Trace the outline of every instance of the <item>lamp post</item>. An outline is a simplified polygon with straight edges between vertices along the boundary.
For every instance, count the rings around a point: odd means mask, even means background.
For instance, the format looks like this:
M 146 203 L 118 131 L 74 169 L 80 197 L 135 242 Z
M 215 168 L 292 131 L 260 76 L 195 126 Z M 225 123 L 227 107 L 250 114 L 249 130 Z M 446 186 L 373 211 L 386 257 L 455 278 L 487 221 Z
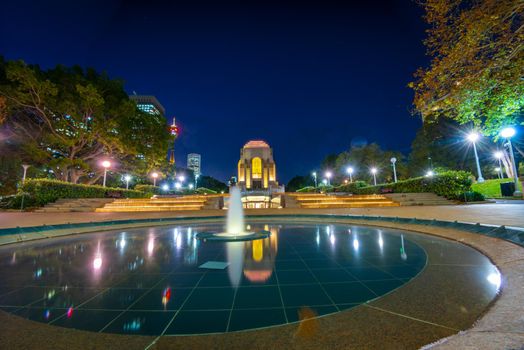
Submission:
M 503 152 L 501 151 L 496 151 L 494 154 L 495 157 L 498 161 L 498 174 L 500 179 L 501 179 L 505 176 L 503 176 L 502 167 L 501 159 L 503 158 Z
M 22 165 L 23 169 L 23 174 L 22 183 L 25 183 L 27 172 L 28 168 L 31 166 L 27 164 L 24 164 Z
M 349 175 L 350 179 L 350 182 L 353 182 L 352 173 L 353 175 L 354 169 L 352 167 L 348 167 L 346 170 Z
M 512 137 L 516 134 L 516 130 L 512 127 L 506 127 L 500 132 L 500 136 L 501 136 L 507 140 L 508 147 L 512 165 L 515 185 L 515 192 L 512 194 L 515 196 L 522 196 L 522 192 L 518 190 L 518 183 L 519 185 L 518 178 L 517 169 L 512 147 L 511 138 Z
M 107 160 L 106 160 L 102 162 L 102 166 L 104 167 L 103 187 L 106 187 L 107 169 L 111 166 L 111 162 Z
M 318 187 L 317 180 L 317 173 L 315 172 L 313 172 L 312 175 L 314 179 L 315 187 L 316 188 Z
M 159 175 L 157 172 L 153 172 L 151 175 L 153 179 L 153 186 L 156 186 L 156 181 Z
M 183 175 L 179 175 L 178 178 L 179 182 L 183 183 L 185 180 L 185 176 Z
M 467 136 L 468 140 L 472 143 L 475 157 L 478 176 L 477 182 L 479 183 L 483 183 L 484 179 L 482 175 L 480 166 L 479 159 L 476 147 L 476 141 L 480 138 L 480 134 L 477 132 L 473 131 Z
M 198 189 L 198 179 L 200 175 L 198 174 L 196 174 L 195 177 L 195 189 Z
M 325 174 L 326 180 L 327 178 L 328 185 L 331 185 L 330 180 L 332 176 L 332 173 L 330 171 L 326 171 Z
M 397 180 L 397 177 L 396 168 L 395 164 L 397 160 L 395 157 L 392 157 L 390 160 L 392 164 L 394 176 L 394 181 L 396 184 Z
M 494 170 L 497 174 L 499 179 L 502 179 L 501 174 L 501 169 L 500 167 L 496 167 L 495 169 L 494 167 Z
M 377 170 L 378 172 L 377 168 L 371 168 L 371 172 L 373 175 L 374 183 L 375 187 L 377 185 L 376 176 Z
M 129 183 L 131 179 L 131 176 L 128 174 L 127 173 L 124 177 L 124 179 L 126 182 L 126 190 L 130 189 L 129 188 Z

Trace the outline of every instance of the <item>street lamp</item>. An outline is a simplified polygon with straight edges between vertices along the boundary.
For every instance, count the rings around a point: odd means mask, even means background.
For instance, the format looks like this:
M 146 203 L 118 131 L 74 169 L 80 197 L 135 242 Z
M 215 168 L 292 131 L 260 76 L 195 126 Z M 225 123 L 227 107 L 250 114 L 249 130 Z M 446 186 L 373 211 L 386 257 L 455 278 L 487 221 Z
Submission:
M 496 167 L 495 169 L 494 167 L 494 171 L 498 174 L 499 179 L 502 179 L 501 175 L 502 169 L 500 167 Z
M 128 174 L 124 176 L 124 180 L 126 181 L 126 190 L 130 189 L 129 188 L 129 183 L 131 179 L 131 176 Z
M 188 186 L 191 191 L 194 187 L 194 185 L 193 184 L 189 184 Z
M 476 131 L 472 131 L 472 132 L 468 134 L 467 139 L 472 143 L 475 157 L 478 176 L 477 182 L 479 183 L 483 183 L 484 182 L 484 178 L 482 176 L 479 160 L 479 159 L 476 147 L 476 141 L 480 138 L 480 134 Z
M 195 176 L 195 189 L 199 188 L 198 187 L 198 179 L 200 176 L 201 175 L 197 174 Z
M 328 185 L 330 185 L 330 180 L 332 176 L 332 173 L 330 171 L 326 171 L 325 174 L 326 180 L 327 178 Z
M 377 185 L 376 176 L 377 172 L 378 172 L 377 168 L 373 168 L 375 167 L 371 168 L 371 172 L 373 175 L 374 183 L 375 187 Z
M 500 131 L 500 136 L 506 139 L 508 144 L 509 152 L 513 169 L 514 180 L 515 184 L 515 192 L 512 194 L 515 196 L 521 196 L 522 192 L 518 190 L 518 177 L 516 163 L 514 157 L 511 140 L 511 136 L 512 137 L 516 134 L 516 130 L 512 127 L 507 127 Z
M 111 162 L 107 160 L 106 160 L 102 162 L 102 166 L 104 167 L 103 187 L 106 187 L 106 185 L 107 169 L 111 166 Z
M 27 172 L 28 168 L 31 166 L 27 164 L 22 164 L 23 170 L 23 174 L 22 183 L 25 183 Z
M 346 170 L 349 175 L 350 179 L 350 182 L 353 182 L 352 175 L 354 171 L 355 170 L 351 167 L 348 167 Z
M 325 187 L 328 183 L 328 180 L 327 179 L 323 179 L 322 182 L 324 185 Z
M 162 191 L 163 190 L 167 192 L 169 190 L 169 186 L 166 184 L 165 183 L 162 187 Z
M 318 187 L 317 184 L 317 173 L 315 172 L 313 172 L 312 175 L 314 179 L 315 187 L 315 188 Z
M 175 188 L 176 190 L 180 190 L 182 186 L 180 182 L 176 182 L 175 184 Z
M 396 184 L 397 180 L 397 177 L 396 168 L 395 164 L 397 160 L 395 157 L 392 157 L 390 160 L 392 164 L 394 176 L 394 181 Z
M 178 175 L 178 179 L 182 184 L 185 180 L 185 176 L 184 175 L 180 175 L 179 177 Z
M 499 166 L 497 171 L 500 179 L 504 178 L 502 170 L 502 165 L 501 161 L 503 157 L 503 152 L 501 151 L 496 151 L 494 154 L 494 156 L 497 160 L 498 158 L 498 164 Z
M 432 177 L 434 174 L 435 173 L 431 170 L 428 170 L 426 173 L 426 177 Z
M 156 181 L 159 175 L 157 172 L 153 172 L 151 175 L 153 179 L 153 185 L 156 186 Z

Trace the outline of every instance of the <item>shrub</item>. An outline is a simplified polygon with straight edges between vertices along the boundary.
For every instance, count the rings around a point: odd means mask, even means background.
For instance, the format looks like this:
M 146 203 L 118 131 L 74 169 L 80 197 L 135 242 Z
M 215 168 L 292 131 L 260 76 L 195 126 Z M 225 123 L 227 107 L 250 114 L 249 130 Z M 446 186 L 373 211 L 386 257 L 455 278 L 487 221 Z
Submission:
M 483 201 L 485 200 L 485 196 L 482 193 L 474 191 L 467 191 L 469 192 L 464 192 L 462 195 L 462 199 L 460 200 L 467 202 L 472 202 Z
M 318 190 L 315 187 L 311 186 L 308 186 L 301 188 L 296 191 L 297 192 L 302 192 L 306 193 L 315 192 Z
M 364 181 L 356 181 L 348 184 L 342 185 L 334 188 L 334 192 L 348 192 L 353 193 L 358 189 L 365 187 L 368 187 L 368 184 Z
M 134 189 L 137 191 L 139 191 L 151 194 L 160 194 L 160 187 L 146 184 L 137 184 Z
M 217 191 L 212 190 L 204 187 L 200 187 L 195 190 L 194 191 L 195 194 L 217 194 Z
M 413 178 L 395 183 L 364 187 L 354 189 L 351 193 L 358 194 L 370 194 L 393 193 L 412 193 L 431 192 L 449 199 L 460 200 L 464 199 L 463 193 L 471 191 L 471 173 L 463 171 L 447 171 L 435 175 L 431 177 L 421 177 Z
M 48 203 L 53 202 L 61 198 L 141 198 L 148 197 L 150 194 L 135 190 L 129 190 L 118 188 L 103 187 L 98 185 L 92 185 L 74 184 L 57 180 L 43 179 L 27 179 L 20 189 L 20 193 L 27 193 L 29 198 L 25 199 L 33 206 L 42 206 Z M 30 206 L 25 204 L 23 206 Z

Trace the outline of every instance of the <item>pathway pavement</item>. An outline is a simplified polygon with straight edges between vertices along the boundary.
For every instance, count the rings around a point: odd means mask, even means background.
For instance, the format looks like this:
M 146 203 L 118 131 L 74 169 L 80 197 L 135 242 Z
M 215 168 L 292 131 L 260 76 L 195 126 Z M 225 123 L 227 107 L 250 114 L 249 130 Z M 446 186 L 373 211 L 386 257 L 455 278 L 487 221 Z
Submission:
M 257 209 L 245 211 L 248 215 L 313 214 L 360 215 L 399 217 L 409 217 L 423 219 L 431 219 L 477 223 L 524 228 L 524 204 L 512 204 L 495 203 L 491 204 L 480 204 L 445 206 L 423 206 L 401 207 L 367 208 L 337 209 Z M 172 217 L 217 216 L 226 215 L 224 210 L 203 210 L 201 211 L 154 212 L 112 213 L 94 213 L 90 212 L 66 213 L 5 212 L 0 212 L 0 228 L 36 226 L 41 225 L 50 225 L 64 223 L 73 223 L 97 221 L 108 221 L 115 220 Z

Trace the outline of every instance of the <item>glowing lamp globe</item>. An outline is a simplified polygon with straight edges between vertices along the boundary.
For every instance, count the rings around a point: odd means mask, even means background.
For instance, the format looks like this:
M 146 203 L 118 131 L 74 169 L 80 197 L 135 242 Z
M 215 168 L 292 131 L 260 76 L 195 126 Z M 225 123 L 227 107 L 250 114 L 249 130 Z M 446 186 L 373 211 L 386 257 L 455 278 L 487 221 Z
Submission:
M 347 169 L 347 173 L 350 174 L 351 174 L 355 171 L 354 170 L 352 167 L 348 167 Z
M 371 171 L 372 174 L 376 174 L 378 170 L 376 168 L 372 168 Z
M 498 151 L 494 153 L 495 158 L 499 159 L 503 158 L 503 153 L 500 151 Z
M 158 178 L 158 173 L 154 172 L 154 174 L 153 172 L 151 176 L 154 178 Z
M 509 138 L 513 137 L 516 133 L 516 131 L 515 129 L 511 127 L 508 127 L 501 130 L 500 135 L 501 136 L 505 138 Z
M 111 162 L 107 160 L 106 160 L 102 162 L 102 166 L 105 168 L 109 168 L 111 166 Z
M 476 132 L 471 132 L 467 137 L 469 141 L 474 142 L 475 142 L 480 138 L 480 134 Z

